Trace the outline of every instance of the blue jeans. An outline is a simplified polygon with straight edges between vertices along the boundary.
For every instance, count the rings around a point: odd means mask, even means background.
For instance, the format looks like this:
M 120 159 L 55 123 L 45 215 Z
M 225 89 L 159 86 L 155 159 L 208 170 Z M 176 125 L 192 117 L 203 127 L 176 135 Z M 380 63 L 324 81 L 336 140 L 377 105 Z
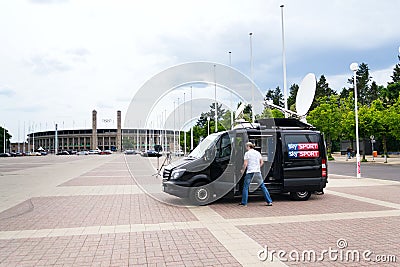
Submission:
M 244 178 L 244 183 L 242 195 L 242 204 L 247 205 L 248 201 L 248 196 L 249 186 L 251 181 L 253 177 L 259 181 L 260 181 L 260 186 L 267 203 L 272 203 L 272 200 L 268 191 L 265 185 L 260 172 L 256 172 L 258 173 L 247 173 Z

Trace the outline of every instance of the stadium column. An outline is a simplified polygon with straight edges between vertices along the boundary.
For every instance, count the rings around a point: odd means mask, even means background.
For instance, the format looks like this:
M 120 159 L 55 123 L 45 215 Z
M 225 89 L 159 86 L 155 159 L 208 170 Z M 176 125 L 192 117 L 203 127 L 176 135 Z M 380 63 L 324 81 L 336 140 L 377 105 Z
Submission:
M 91 149 L 96 149 L 98 146 L 97 129 L 97 111 L 95 110 L 93 110 L 92 115 L 92 132 L 91 145 Z
M 122 142 L 122 138 L 121 121 L 121 111 L 118 110 L 117 113 L 117 130 L 116 145 L 117 151 L 121 151 L 122 149 L 122 145 L 121 147 Z

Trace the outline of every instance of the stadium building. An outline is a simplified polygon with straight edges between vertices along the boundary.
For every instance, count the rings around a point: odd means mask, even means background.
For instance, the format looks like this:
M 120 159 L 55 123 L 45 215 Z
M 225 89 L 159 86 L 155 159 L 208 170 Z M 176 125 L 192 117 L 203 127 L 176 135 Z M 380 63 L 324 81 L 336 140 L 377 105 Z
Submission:
M 127 149 L 146 150 L 154 148 L 154 145 L 161 145 L 164 151 L 173 151 L 174 147 L 174 130 L 150 129 L 122 129 L 121 124 L 121 111 L 117 111 L 117 128 L 97 129 L 97 111 L 93 109 L 92 116 L 92 129 L 69 129 L 35 132 L 28 134 L 28 151 L 37 150 L 40 148 L 50 152 L 54 152 L 56 144 L 55 140 L 57 134 L 58 151 L 69 151 L 73 150 L 78 151 L 96 149 L 104 150 L 123 151 Z M 177 137 L 179 132 L 175 131 Z M 176 136 L 176 143 L 178 141 Z

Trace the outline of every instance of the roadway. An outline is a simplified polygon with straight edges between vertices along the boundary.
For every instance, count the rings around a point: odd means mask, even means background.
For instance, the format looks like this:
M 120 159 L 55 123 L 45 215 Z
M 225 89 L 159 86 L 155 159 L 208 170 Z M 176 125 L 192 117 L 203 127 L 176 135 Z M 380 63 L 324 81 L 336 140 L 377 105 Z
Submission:
M 394 165 L 378 163 L 367 162 L 361 164 L 361 169 L 362 177 L 371 178 L 382 179 L 387 180 L 400 181 L 400 165 Z M 328 164 L 328 170 L 329 174 L 343 175 L 348 176 L 356 176 L 356 162 L 330 161 Z

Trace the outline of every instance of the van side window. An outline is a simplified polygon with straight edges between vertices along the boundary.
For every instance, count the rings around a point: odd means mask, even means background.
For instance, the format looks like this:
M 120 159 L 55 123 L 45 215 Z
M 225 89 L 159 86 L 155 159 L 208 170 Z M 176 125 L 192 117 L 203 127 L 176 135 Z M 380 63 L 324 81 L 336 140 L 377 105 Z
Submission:
M 296 143 L 315 143 L 319 142 L 319 140 L 318 135 L 312 134 L 297 134 L 295 135 L 285 135 L 285 140 L 287 146 L 287 144 Z
M 230 138 L 228 134 L 225 134 L 221 139 L 221 146 L 219 152 L 219 157 L 221 158 L 225 157 L 230 156 L 231 152 L 231 143 Z

